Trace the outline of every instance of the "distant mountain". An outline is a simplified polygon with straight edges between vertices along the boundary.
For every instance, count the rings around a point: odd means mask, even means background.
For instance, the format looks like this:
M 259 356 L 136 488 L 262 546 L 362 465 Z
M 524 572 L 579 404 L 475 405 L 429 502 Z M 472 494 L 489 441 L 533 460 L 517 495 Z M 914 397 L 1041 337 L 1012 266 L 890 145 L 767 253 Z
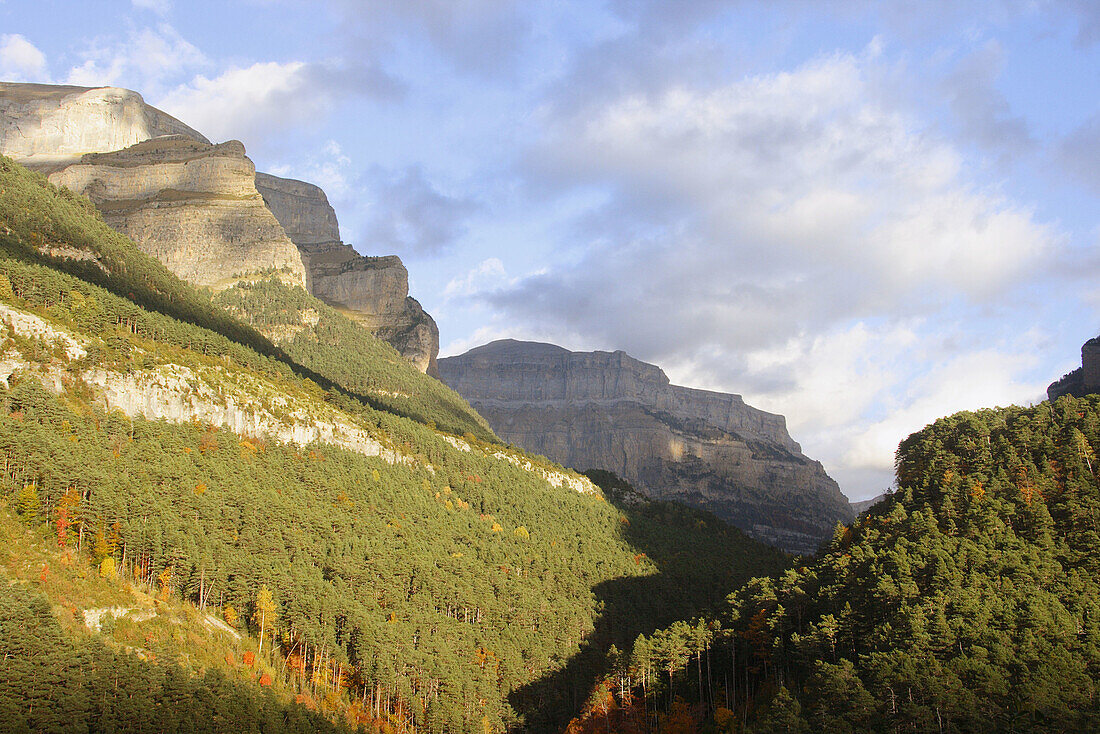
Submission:
M 90 198 L 111 227 L 128 236 L 186 281 L 216 289 L 230 288 L 244 276 L 275 269 L 391 345 L 423 371 L 434 373 L 439 332 L 432 318 L 408 292 L 408 273 L 398 257 L 363 257 L 341 241 L 336 215 L 322 189 L 311 184 L 257 172 L 239 140 L 213 145 L 205 136 L 173 117 L 145 103 L 140 94 L 126 89 L 0 83 L 0 153 L 48 175 L 50 181 Z
M 870 499 L 856 502 L 851 502 L 850 505 L 854 513 L 857 515 L 861 514 L 872 507 L 876 505 L 887 497 L 889 493 L 882 493 Z
M 650 498 L 680 501 L 709 511 L 762 540 L 794 552 L 811 553 L 833 533 L 836 522 L 848 522 L 855 516 L 843 494 L 819 463 L 803 455 L 799 445 L 787 433 L 784 418 L 746 405 L 741 396 L 674 386 L 659 367 L 636 360 L 623 352 L 572 352 L 551 344 L 502 340 L 472 350 L 463 355 L 439 360 L 440 376 L 486 418 L 498 437 L 575 469 L 605 469 L 617 473 Z

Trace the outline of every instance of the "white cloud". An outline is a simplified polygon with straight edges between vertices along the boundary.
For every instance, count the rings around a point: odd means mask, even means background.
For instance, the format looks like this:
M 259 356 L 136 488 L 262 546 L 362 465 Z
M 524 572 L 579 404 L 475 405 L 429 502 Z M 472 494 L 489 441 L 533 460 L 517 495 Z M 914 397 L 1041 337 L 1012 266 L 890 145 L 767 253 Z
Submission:
M 492 257 L 481 262 L 464 276 L 456 277 L 449 281 L 443 292 L 444 301 L 459 297 L 467 297 L 497 289 L 508 282 L 508 277 L 502 261 L 498 258 Z
M 391 99 L 403 93 L 400 84 L 384 72 L 370 64 L 346 67 L 298 61 L 285 62 L 259 62 L 246 67 L 232 67 L 213 77 L 199 75 L 159 97 L 158 106 L 181 119 L 213 139 L 220 140 L 237 138 L 252 146 L 279 138 L 288 128 L 307 125 L 319 126 L 343 96 L 368 95 L 380 99 Z
M 45 55 L 27 39 L 19 34 L 2 34 L 0 38 L 0 79 L 17 82 L 49 82 Z
M 328 102 L 325 91 L 311 88 L 311 66 L 301 61 L 283 63 L 271 62 L 253 64 L 245 68 L 234 67 L 213 78 L 200 75 L 170 91 L 158 101 L 158 106 L 186 122 L 214 140 L 234 138 L 245 140 L 284 129 L 288 126 L 324 112 Z
M 961 312 L 979 316 L 1049 268 L 1061 239 L 1057 231 L 994 188 L 983 188 L 967 177 L 964 155 L 881 93 L 877 80 L 886 74 L 878 49 L 860 55 L 838 54 L 809 62 L 793 70 L 703 87 L 682 84 L 542 111 L 548 138 L 529 158 L 529 177 L 540 190 L 570 192 L 582 187 L 607 194 L 576 226 L 590 245 L 580 259 L 482 296 L 527 329 L 575 334 L 660 364 L 681 382 L 744 393 L 751 404 L 786 414 L 795 438 L 839 474 L 883 488 L 897 441 L 927 419 L 964 407 L 1036 394 L 1036 386 L 1021 377 L 1024 361 L 1010 348 L 986 351 L 974 347 L 973 327 L 953 322 Z M 1006 363 L 986 370 L 980 386 L 965 371 L 1000 356 Z M 931 361 L 944 365 L 918 381 L 916 366 Z M 944 345 L 949 334 L 961 346 Z
M 168 23 L 160 23 L 154 28 L 133 29 L 123 38 L 101 38 L 93 40 L 79 55 L 83 61 L 69 70 L 66 83 L 84 86 L 121 86 L 133 89 L 148 97 L 157 95 L 168 84 L 190 70 L 207 65 L 209 61 L 199 49 L 184 38 Z

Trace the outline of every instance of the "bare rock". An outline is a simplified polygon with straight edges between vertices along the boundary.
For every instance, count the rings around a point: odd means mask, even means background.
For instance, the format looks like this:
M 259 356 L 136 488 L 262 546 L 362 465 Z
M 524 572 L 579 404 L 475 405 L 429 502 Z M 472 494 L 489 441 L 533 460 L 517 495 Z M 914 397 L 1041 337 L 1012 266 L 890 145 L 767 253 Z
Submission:
M 392 345 L 421 371 L 436 376 L 436 358 L 439 346 L 438 329 L 434 321 L 409 294 L 407 270 L 398 256 L 369 257 L 359 255 L 352 247 L 341 242 L 337 218 L 322 189 L 310 183 L 258 173 L 255 182 L 266 203 L 300 251 L 308 273 L 309 289 L 314 296 L 335 307 Z
M 463 355 L 439 360 L 440 377 L 472 404 L 502 439 L 576 469 L 601 468 L 617 473 L 651 498 L 674 500 L 707 509 L 758 538 L 795 552 L 812 553 L 833 531 L 836 521 L 849 521 L 854 515 L 844 495 L 818 462 L 808 459 L 787 432 L 784 417 L 749 407 L 740 396 L 673 386 L 661 369 L 620 352 L 572 352 L 553 345 L 503 340 L 479 347 Z
M 306 286 L 306 271 L 300 254 L 255 189 L 255 170 L 240 141 L 213 145 L 180 135 L 156 137 L 115 152 L 84 154 L 78 162 L 49 174 L 50 182 L 91 198 L 109 226 L 129 236 L 147 253 L 157 258 L 183 279 L 199 285 L 222 289 L 244 274 L 269 269 L 284 270 L 293 282 Z
M 182 135 L 197 141 L 209 143 L 205 137 L 175 118 L 146 104 L 140 94 L 129 90 L 107 87 L 96 88 L 12 83 L 0 83 L 0 152 L 27 165 L 58 163 L 91 152 L 104 152 L 122 149 L 147 139 L 163 135 Z

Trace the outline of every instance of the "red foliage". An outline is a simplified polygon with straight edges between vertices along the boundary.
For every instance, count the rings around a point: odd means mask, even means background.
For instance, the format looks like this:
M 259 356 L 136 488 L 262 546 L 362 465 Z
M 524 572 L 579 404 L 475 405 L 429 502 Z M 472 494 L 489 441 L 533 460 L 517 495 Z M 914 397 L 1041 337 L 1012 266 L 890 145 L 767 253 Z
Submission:
M 243 656 L 243 661 L 246 666 L 251 667 L 255 664 L 255 654 L 250 651 L 246 651 Z
M 259 681 L 259 685 L 267 687 L 272 685 L 273 681 L 269 674 L 265 673 L 261 675 Z

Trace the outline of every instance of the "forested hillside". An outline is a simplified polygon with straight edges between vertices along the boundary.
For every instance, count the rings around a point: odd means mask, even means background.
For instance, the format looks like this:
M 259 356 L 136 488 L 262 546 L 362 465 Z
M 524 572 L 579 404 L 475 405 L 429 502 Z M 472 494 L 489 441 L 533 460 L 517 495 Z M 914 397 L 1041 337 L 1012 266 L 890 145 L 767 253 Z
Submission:
M 335 382 L 378 409 L 407 417 L 456 435 L 469 434 L 481 440 L 496 440 L 487 423 L 456 393 L 441 382 L 409 368 L 407 362 L 388 342 L 373 337 L 364 328 L 296 285 L 288 284 L 275 272 L 240 281 L 232 287 L 214 294 L 213 301 L 272 340 L 299 364 Z
M 32 558 L 36 544 L 56 544 L 70 584 L 35 568 L 8 567 L 8 603 L 28 610 L 14 623 L 1 705 L 14 722 L 65 721 L 66 707 L 76 706 L 70 731 L 141 730 L 161 719 L 132 720 L 140 712 L 194 717 L 194 702 L 216 687 L 215 706 L 245 707 L 250 728 L 267 731 L 272 720 L 293 731 L 312 714 L 290 706 L 293 700 L 324 717 L 383 731 L 483 732 L 554 727 L 574 714 L 607 665 L 606 646 L 715 606 L 728 586 L 781 567 L 786 559 L 704 514 L 635 502 L 618 507 L 583 478 L 498 444 L 458 399 L 434 400 L 430 380 L 367 341 L 353 358 L 339 358 L 344 323 L 271 280 L 222 300 L 264 329 L 280 323 L 279 309 L 319 311 L 318 328 L 283 351 L 105 227 L 86 203 L 0 158 L 0 378 L 0 512 L 26 530 L 4 535 L 8 559 Z M 171 634 L 157 604 L 173 604 L 176 619 L 214 617 L 256 640 L 253 666 L 267 675 L 242 688 L 216 678 L 223 666 L 193 655 Z M 101 578 L 156 601 L 150 620 L 124 619 L 110 635 L 78 623 L 84 611 L 103 603 L 86 596 L 82 579 Z M 41 630 L 57 649 L 57 683 L 65 683 L 73 697 L 25 696 L 21 690 L 43 684 L 27 629 Z M 221 731 L 239 730 L 213 708 L 200 715 Z M 57 637 L 39 593 L 57 614 L 72 620 Z M 412 397 L 403 406 L 376 398 L 385 391 Z M 465 439 L 442 434 L 466 421 Z M 127 697 L 126 708 L 114 709 L 114 695 Z M 149 703 L 136 707 L 137 688 Z
M 905 440 L 897 450 L 897 490 L 848 528 L 840 528 L 829 548 L 811 564 L 775 577 L 755 579 L 730 596 L 726 612 L 691 625 L 678 623 L 638 641 L 571 731 L 645 731 L 659 720 L 662 731 L 688 731 L 709 727 L 727 731 L 786 732 L 1082 732 L 1100 729 L 1100 468 L 1094 447 L 1100 444 L 1100 395 L 1079 399 L 1065 397 L 1052 404 L 961 413 L 938 421 Z

